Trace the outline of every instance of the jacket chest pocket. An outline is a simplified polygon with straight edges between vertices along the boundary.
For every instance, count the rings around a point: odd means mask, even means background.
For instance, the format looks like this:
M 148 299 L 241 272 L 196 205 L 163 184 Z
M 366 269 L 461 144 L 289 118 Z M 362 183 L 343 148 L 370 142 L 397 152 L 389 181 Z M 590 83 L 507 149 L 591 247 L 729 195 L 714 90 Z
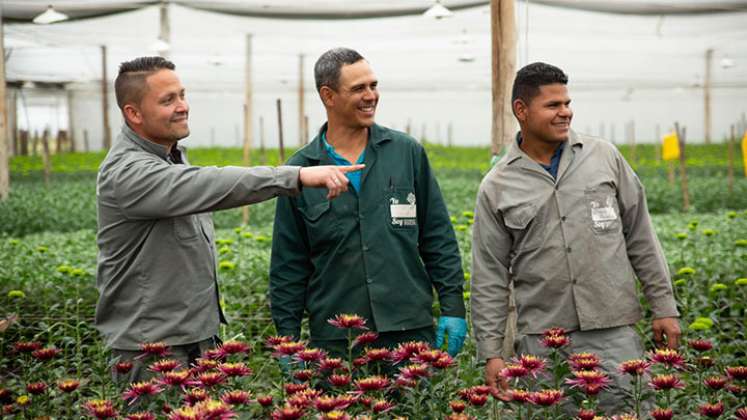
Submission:
M 508 209 L 503 213 L 504 223 L 507 228 L 511 231 L 514 242 L 513 250 L 517 251 L 528 251 L 536 248 L 540 245 L 542 240 L 541 229 L 541 224 L 538 207 L 532 203 L 524 203 Z
M 385 196 L 387 200 L 385 204 L 387 208 L 387 223 L 394 229 L 405 229 L 416 230 L 418 225 L 417 214 L 417 206 L 416 197 L 412 188 L 392 188 L 387 190 Z
M 298 209 L 305 223 L 310 243 L 312 247 L 332 240 L 337 238 L 339 231 L 339 227 L 330 200 L 325 200 L 317 203 L 312 203 Z
M 187 215 L 173 218 L 172 219 L 174 234 L 178 240 L 191 240 L 198 237 L 200 230 L 200 223 L 197 215 Z
M 584 192 L 585 202 L 586 200 L 588 222 L 591 229 L 595 234 L 607 234 L 619 231 L 621 225 L 620 222 L 619 208 L 614 187 L 606 183 L 586 188 Z

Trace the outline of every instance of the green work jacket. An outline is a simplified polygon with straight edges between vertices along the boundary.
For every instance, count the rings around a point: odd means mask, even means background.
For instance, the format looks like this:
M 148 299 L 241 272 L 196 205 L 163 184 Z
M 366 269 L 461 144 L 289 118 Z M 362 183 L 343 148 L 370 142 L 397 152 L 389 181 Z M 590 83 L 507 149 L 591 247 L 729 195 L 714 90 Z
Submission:
M 317 340 L 342 339 L 346 333 L 328 324 L 327 320 L 340 313 L 355 313 L 368 319 L 370 328 L 380 332 L 409 330 L 433 325 L 432 310 L 434 288 L 437 294 L 442 315 L 465 317 L 462 285 L 464 280 L 458 246 L 446 206 L 423 147 L 406 134 L 375 125 L 370 128 L 360 192 L 352 189 L 331 201 L 326 198 L 326 188 L 304 188 L 299 196 L 278 198 L 272 246 L 270 274 L 271 313 L 279 334 L 299 337 L 304 310 L 308 312 L 311 337 Z M 335 165 L 318 137 L 291 157 L 288 164 L 302 166 Z

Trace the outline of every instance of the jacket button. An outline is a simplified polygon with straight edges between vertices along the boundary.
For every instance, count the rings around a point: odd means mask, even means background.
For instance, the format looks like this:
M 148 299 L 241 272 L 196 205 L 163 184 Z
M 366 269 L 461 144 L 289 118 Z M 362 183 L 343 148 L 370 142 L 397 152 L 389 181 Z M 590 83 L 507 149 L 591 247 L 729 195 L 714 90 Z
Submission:
M 577 279 L 575 278 L 572 279 L 572 284 L 575 284 L 573 285 L 577 284 Z
M 368 278 L 367 277 L 366 282 L 370 284 L 371 282 L 372 284 L 373 280 L 372 278 Z
M 572 250 L 571 247 L 567 247 L 566 249 L 567 253 L 571 253 Z
M 565 217 L 567 216 L 561 216 L 561 221 L 564 222 L 565 222 L 567 218 Z

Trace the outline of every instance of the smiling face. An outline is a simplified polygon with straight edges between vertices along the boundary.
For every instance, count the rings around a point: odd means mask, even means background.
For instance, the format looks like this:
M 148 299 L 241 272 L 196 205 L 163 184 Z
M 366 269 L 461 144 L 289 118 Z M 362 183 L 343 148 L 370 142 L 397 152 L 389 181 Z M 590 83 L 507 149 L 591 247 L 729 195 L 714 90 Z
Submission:
M 326 106 L 330 120 L 334 120 L 351 128 L 364 128 L 372 126 L 374 122 L 376 107 L 379 101 L 378 82 L 368 62 L 364 60 L 360 60 L 352 64 L 342 66 L 337 91 L 325 85 L 320 90 L 320 94 Z
M 170 146 L 179 140 L 188 136 L 189 132 L 188 122 L 189 106 L 185 98 L 185 90 L 175 72 L 164 68 L 146 78 L 147 89 L 139 104 L 126 104 L 124 108 L 125 115 L 131 128 L 142 137 L 157 143 Z
M 530 100 L 528 105 L 522 99 L 516 99 L 513 104 L 515 114 L 521 126 L 523 138 L 548 143 L 558 143 L 569 140 L 570 126 L 573 115 L 570 105 L 570 99 L 566 85 L 556 83 L 539 87 L 539 93 Z

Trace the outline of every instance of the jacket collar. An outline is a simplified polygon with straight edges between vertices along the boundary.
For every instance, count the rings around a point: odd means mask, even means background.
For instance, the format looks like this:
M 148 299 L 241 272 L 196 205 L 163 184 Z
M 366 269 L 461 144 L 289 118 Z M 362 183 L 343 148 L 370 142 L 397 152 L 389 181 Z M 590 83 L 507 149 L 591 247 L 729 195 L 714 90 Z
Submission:
M 322 126 L 319 130 L 313 141 L 298 151 L 300 155 L 310 160 L 320 161 L 327 153 L 321 138 L 321 134 L 327 132 L 327 122 Z M 386 141 L 392 140 L 391 131 L 384 127 L 374 124 L 369 129 L 368 143 L 374 147 L 378 147 L 382 143 Z
M 521 136 L 521 132 L 517 132 L 515 139 L 512 142 L 506 157 L 507 161 L 505 162 L 509 165 L 515 161 L 522 158 L 527 159 L 531 161 L 531 158 L 519 147 L 518 140 Z M 583 145 L 583 139 L 576 134 L 575 131 L 571 130 L 568 141 L 572 147 L 572 148 L 578 144 L 581 148 Z
M 157 155 L 163 159 L 167 159 L 169 152 L 167 147 L 157 143 L 144 139 L 135 132 L 125 123 L 122 125 L 122 131 L 123 137 L 131 141 L 147 152 Z M 177 143 L 176 146 L 179 151 L 183 154 L 185 152 L 185 148 Z

